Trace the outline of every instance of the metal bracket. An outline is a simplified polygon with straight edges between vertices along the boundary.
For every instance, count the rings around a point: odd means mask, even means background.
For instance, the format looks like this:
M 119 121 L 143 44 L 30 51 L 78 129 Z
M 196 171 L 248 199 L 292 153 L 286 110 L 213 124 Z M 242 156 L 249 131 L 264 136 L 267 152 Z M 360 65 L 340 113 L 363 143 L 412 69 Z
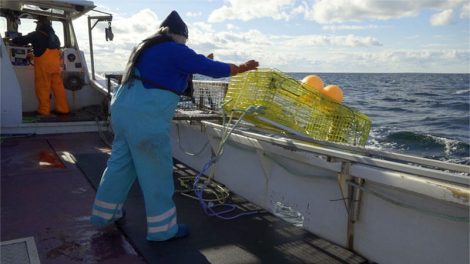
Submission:
M 343 195 L 348 215 L 347 232 L 348 249 L 354 250 L 354 225 L 359 219 L 360 205 L 362 197 L 362 191 L 359 189 L 347 183 L 350 182 L 354 182 L 360 186 L 364 183 L 363 179 L 351 176 L 350 173 L 351 166 L 351 162 L 347 161 L 343 161 L 341 172 L 338 175 L 338 182 L 340 186 Z
M 269 195 L 269 182 L 272 172 L 272 161 L 265 156 L 265 152 L 263 150 L 257 149 L 256 148 L 256 152 L 263 171 L 265 177 L 264 191 L 265 193 L 263 201 L 266 206 L 268 205 Z
M 272 164 L 271 160 L 267 159 L 263 150 L 257 149 L 256 148 L 256 152 L 260 162 L 261 166 L 263 170 L 266 181 L 266 185 L 268 183 L 271 173 L 272 168 Z
M 108 14 L 105 16 L 88 16 L 88 31 L 89 37 L 90 55 L 91 71 L 93 80 L 96 80 L 95 74 L 94 61 L 93 45 L 92 32 L 93 28 L 95 27 L 98 22 L 103 21 L 108 21 L 108 22 L 112 21 L 112 17 L 113 18 L 111 14 L 95 10 L 93 10 L 101 13 Z M 91 24 L 93 18 L 95 21 L 93 25 L 93 27 Z

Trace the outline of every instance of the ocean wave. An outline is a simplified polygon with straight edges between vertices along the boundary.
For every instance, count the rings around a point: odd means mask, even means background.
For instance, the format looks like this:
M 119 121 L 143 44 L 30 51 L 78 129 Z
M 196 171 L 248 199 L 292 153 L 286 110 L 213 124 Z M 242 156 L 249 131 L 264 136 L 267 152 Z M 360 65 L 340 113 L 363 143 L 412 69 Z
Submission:
M 381 100 L 383 101 L 393 102 L 400 101 L 400 99 L 396 97 L 386 97 Z
M 381 99 L 382 101 L 391 102 L 401 102 L 414 103 L 417 101 L 414 99 L 401 98 L 395 97 L 388 97 L 388 96 Z
M 418 93 L 413 93 L 413 95 L 422 96 L 439 96 L 438 94 L 423 92 L 416 92 Z
M 470 93 L 470 89 L 462 89 L 464 90 L 459 90 L 454 93 L 454 94 L 458 95 L 462 94 L 466 94 Z
M 468 126 L 470 125 L 470 118 L 467 116 L 462 116 L 457 115 L 453 116 L 439 116 L 425 117 L 419 120 L 421 125 L 433 126 L 444 127 L 442 128 L 449 127 L 456 127 L 468 130 Z
M 373 106 L 369 106 L 367 110 L 370 111 L 379 111 L 389 115 L 390 113 L 397 112 L 414 112 L 414 111 L 400 107 L 393 107 L 381 105 L 371 105 Z
M 396 112 L 412 112 L 408 109 L 406 109 L 399 107 L 391 107 L 387 109 L 389 110 L 387 111 Z
M 468 143 L 456 140 L 428 134 L 422 134 L 409 131 L 400 131 L 388 134 L 383 140 L 384 143 L 388 143 L 398 150 L 407 151 L 434 158 L 457 159 L 462 161 L 467 160 L 470 154 L 470 146 Z
M 469 111 L 470 109 L 470 104 L 466 102 L 458 102 L 454 101 L 452 102 L 448 102 L 449 100 L 446 102 L 433 102 L 428 105 L 429 108 L 441 108 L 454 110 L 465 111 Z
M 468 103 L 458 102 L 456 103 L 450 104 L 450 108 L 455 110 L 459 110 L 466 111 L 470 110 L 470 104 Z

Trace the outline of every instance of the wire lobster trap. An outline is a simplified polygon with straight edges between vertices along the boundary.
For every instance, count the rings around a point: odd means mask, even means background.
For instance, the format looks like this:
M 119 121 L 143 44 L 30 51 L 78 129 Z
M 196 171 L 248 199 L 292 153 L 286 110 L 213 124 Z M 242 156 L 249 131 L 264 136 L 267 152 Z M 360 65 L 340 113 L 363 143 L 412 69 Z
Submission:
M 222 112 L 221 106 L 228 86 L 228 82 L 215 81 L 193 80 L 193 87 L 194 91 L 192 97 L 186 96 L 180 96 L 180 101 L 178 104 L 176 113 L 174 118 L 179 120 L 186 119 L 194 120 L 195 119 L 205 120 L 210 119 L 222 119 L 221 111 Z
M 221 111 L 221 105 L 224 99 L 225 93 L 228 86 L 228 82 L 211 81 L 197 80 L 193 80 L 193 97 L 185 96 L 180 96 L 180 101 L 178 105 L 178 109 L 187 110 L 197 110 L 209 112 L 209 111 L 216 112 Z
M 242 111 L 256 105 L 259 110 L 245 115 L 245 119 L 260 126 L 266 126 L 287 131 L 291 133 L 310 137 L 319 140 L 365 146 L 371 127 L 371 122 L 367 116 L 343 104 L 338 103 L 317 91 L 309 90 L 298 81 L 276 70 L 270 69 L 259 69 L 234 76 L 231 78 L 225 98 L 224 111 Z

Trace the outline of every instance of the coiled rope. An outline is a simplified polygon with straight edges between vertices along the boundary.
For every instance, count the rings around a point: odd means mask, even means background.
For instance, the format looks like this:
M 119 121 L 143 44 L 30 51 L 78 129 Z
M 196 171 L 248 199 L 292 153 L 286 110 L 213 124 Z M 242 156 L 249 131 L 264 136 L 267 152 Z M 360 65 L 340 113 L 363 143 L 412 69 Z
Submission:
M 215 170 L 215 165 L 223 153 L 224 146 L 230 136 L 234 130 L 240 123 L 246 114 L 254 113 L 263 110 L 263 107 L 257 106 L 251 106 L 244 110 L 238 109 L 232 110 L 228 122 L 225 121 L 225 114 L 224 114 L 222 135 L 216 152 L 212 159 L 206 163 L 195 177 L 190 176 L 178 178 L 180 185 L 187 189 L 180 192 L 183 195 L 198 200 L 204 212 L 210 216 L 215 216 L 221 219 L 228 220 L 234 219 L 246 215 L 251 215 L 257 213 L 257 211 L 252 211 L 240 213 L 232 216 L 225 215 L 232 212 L 238 208 L 236 205 L 224 203 L 230 195 L 228 189 L 213 181 Z M 241 112 L 240 116 L 233 126 L 230 126 L 235 112 Z M 203 197 L 206 192 L 216 197 L 212 199 Z M 209 169 L 213 169 L 209 173 L 208 177 L 203 176 Z M 192 189 L 188 189 L 192 180 Z M 215 205 L 214 202 L 220 203 Z M 194 191 L 194 195 L 190 194 Z M 197 153 L 202 153 L 202 150 Z

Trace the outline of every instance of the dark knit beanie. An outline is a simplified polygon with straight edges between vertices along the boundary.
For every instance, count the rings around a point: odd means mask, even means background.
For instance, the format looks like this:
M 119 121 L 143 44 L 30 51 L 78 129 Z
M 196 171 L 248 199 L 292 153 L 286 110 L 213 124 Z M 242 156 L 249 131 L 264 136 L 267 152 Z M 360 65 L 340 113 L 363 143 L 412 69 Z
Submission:
M 187 39 L 188 37 L 188 30 L 187 26 L 176 11 L 172 11 L 165 19 L 161 24 L 160 27 L 169 27 L 169 31 L 174 34 L 185 36 Z
M 34 22 L 38 24 L 36 25 L 47 26 L 51 26 L 51 22 L 47 17 L 42 16 L 38 17 L 37 21 Z

